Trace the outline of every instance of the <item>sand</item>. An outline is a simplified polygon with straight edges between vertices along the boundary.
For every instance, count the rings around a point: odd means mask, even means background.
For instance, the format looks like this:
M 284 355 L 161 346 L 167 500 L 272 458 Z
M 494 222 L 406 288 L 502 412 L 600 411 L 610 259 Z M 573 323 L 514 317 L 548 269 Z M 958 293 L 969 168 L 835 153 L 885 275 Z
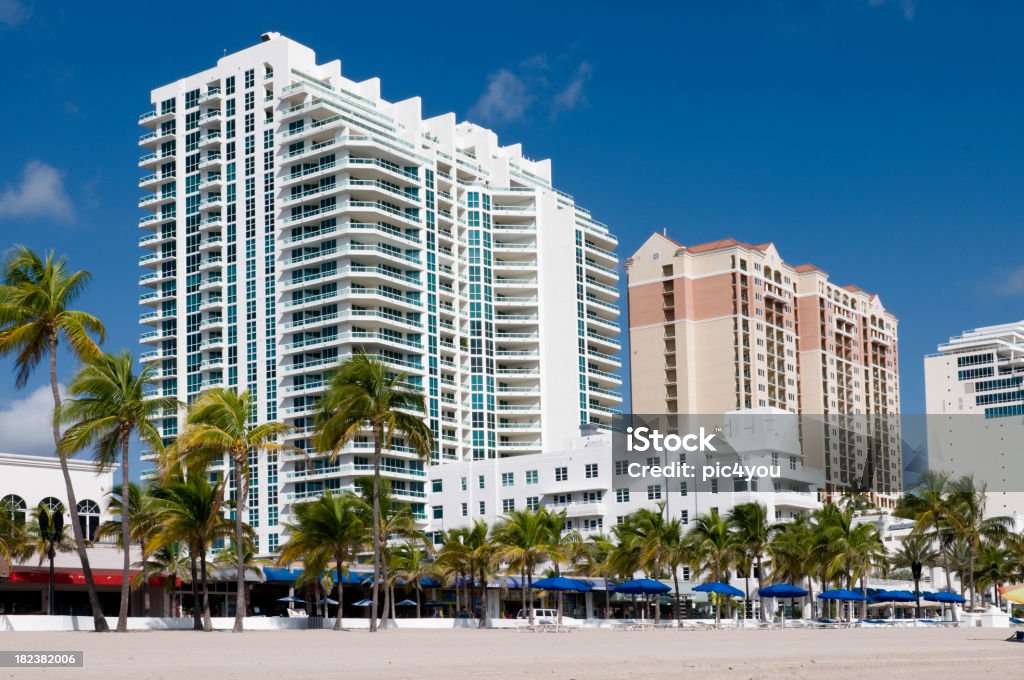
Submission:
M 1024 644 L 1005 642 L 1009 629 L 914 629 L 655 631 L 578 630 L 569 634 L 519 633 L 512 630 L 390 630 L 384 633 L 319 631 L 227 632 L 202 633 L 165 631 L 99 635 L 91 633 L 0 633 L 0 650 L 83 650 L 84 669 L 0 669 L 0 679 L 29 680 L 33 678 L 222 680 L 270 678 L 437 679 L 443 680 L 501 678 L 604 680 L 626 678 L 694 677 L 697 673 L 709 678 L 886 678 L 1024 678 Z

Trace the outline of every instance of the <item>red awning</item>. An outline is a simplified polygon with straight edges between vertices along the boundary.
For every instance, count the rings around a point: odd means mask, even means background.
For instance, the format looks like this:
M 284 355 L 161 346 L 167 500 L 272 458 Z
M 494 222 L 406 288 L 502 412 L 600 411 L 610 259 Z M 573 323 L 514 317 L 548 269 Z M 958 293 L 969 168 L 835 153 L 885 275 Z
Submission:
M 45 584 L 49 582 L 48 569 L 34 569 L 18 568 L 12 570 L 7 580 L 8 583 L 22 583 Z M 96 586 L 112 586 L 119 587 L 122 583 L 122 572 L 117 570 L 101 569 L 93 569 L 93 576 Z M 79 571 L 57 570 L 55 574 L 55 585 L 85 585 L 86 581 L 83 572 Z M 163 585 L 168 579 L 168 575 L 159 574 L 150 576 L 148 585 L 155 586 Z M 141 573 L 137 570 L 130 571 L 130 579 Z M 175 584 L 180 586 L 180 577 Z

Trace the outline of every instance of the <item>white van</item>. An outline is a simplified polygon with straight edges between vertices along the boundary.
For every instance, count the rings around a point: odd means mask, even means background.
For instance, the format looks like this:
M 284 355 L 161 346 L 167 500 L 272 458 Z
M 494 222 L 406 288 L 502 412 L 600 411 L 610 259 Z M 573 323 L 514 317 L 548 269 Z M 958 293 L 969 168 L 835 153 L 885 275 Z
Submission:
M 556 609 L 546 609 L 536 608 L 534 611 L 534 619 L 536 624 L 558 624 L 558 613 Z M 562 625 L 580 625 L 582 622 L 578 619 L 562 614 Z M 529 611 L 525 609 L 521 609 L 517 615 L 517 620 L 529 620 Z

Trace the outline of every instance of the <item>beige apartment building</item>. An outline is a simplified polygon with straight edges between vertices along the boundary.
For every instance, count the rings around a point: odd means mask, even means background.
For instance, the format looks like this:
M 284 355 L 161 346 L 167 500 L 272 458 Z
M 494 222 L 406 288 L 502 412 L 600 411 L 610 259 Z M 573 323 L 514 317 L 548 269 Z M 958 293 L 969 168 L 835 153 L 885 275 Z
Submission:
M 714 414 L 736 409 L 773 407 L 803 415 L 802 440 L 806 464 L 824 468 L 831 489 L 869 488 L 887 495 L 900 491 L 899 376 L 896 317 L 884 308 L 878 296 L 854 286 L 840 286 L 830 281 L 827 273 L 812 265 L 793 266 L 784 261 L 773 243 L 753 245 L 729 239 L 687 247 L 662 233 L 654 233 L 626 263 L 628 279 L 632 405 L 633 413 Z

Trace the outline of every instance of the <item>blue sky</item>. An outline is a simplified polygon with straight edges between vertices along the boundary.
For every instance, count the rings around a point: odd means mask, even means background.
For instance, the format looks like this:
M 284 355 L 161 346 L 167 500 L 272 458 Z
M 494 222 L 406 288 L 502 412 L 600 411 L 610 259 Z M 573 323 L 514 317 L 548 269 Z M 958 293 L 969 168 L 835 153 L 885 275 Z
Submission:
M 654 230 L 666 228 L 678 241 L 696 243 L 730 236 L 755 243 L 773 240 L 790 263 L 815 262 L 840 283 L 855 283 L 875 293 L 900 317 L 903 404 L 906 413 L 923 410 L 922 355 L 961 329 L 1024 318 L 1024 191 L 1020 26 L 1024 10 L 1019 4 L 890 0 L 646 3 L 519 2 L 492 10 L 484 3 L 447 2 L 442 13 L 427 2 L 353 6 L 342 3 L 188 3 L 131 5 L 0 0 L 0 73 L 6 86 L 0 177 L 0 243 L 58 249 L 96 277 L 82 305 L 107 321 L 109 349 L 137 346 L 138 255 L 137 116 L 149 108 L 149 89 L 213 65 L 221 54 L 254 44 L 262 31 L 276 30 L 315 49 L 322 61 L 338 58 L 351 79 L 379 76 L 386 99 L 422 96 L 427 116 L 452 111 L 497 129 L 505 143 L 522 142 L 528 157 L 553 159 L 555 181 L 619 234 L 624 259 Z M 20 393 L 6 364 L 0 368 L 0 451 L 39 447 L 35 424 L 46 396 L 32 393 L 46 381 L 42 374 Z

